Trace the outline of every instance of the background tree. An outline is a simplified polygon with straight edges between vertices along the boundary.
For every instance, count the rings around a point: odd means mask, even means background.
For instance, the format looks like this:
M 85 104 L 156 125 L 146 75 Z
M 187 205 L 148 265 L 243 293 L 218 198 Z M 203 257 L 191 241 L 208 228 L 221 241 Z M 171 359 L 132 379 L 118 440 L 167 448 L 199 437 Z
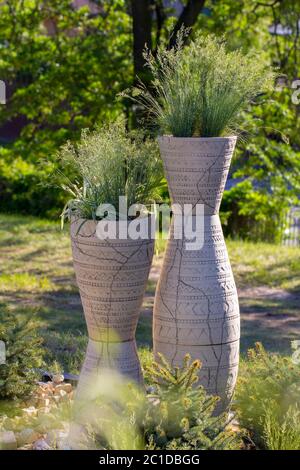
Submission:
M 49 160 L 58 147 L 69 138 L 78 138 L 81 128 L 91 127 L 96 123 L 107 119 L 122 112 L 122 104 L 115 101 L 115 96 L 126 87 L 133 74 L 131 55 L 131 22 L 122 0 L 114 1 L 102 1 L 98 11 L 94 14 L 87 6 L 76 10 L 69 0 L 32 0 L 28 1 L 13 0 L 0 4 L 0 77 L 6 81 L 9 92 L 8 104 L 1 109 L 0 124 L 15 124 L 21 115 L 23 124 L 16 139 L 6 143 L 0 150 L 0 170 L 1 210 L 15 210 L 37 214 L 49 214 L 53 209 L 56 214 L 61 203 L 61 194 L 58 190 L 52 191 L 45 187 L 44 183 L 49 171 L 45 163 L 41 165 L 41 160 Z M 7 133 L 5 128 L 1 134 L 5 138 Z
M 177 18 L 173 16 L 174 24 L 172 28 L 170 28 L 168 46 L 171 47 L 175 45 L 176 35 L 181 27 L 192 28 L 194 25 L 205 4 L 205 0 L 189 0 L 185 2 L 177 1 L 164 2 L 163 0 L 131 0 L 131 12 L 133 24 L 133 45 L 134 67 L 135 75 L 140 77 L 144 75 L 145 69 L 144 70 L 145 62 L 143 56 L 143 52 L 146 46 L 151 50 L 155 51 L 160 42 L 163 29 L 167 22 L 168 17 L 177 12 L 172 7 L 176 6 L 180 12 Z
M 0 78 L 5 80 L 8 87 L 8 104 L 1 107 L 0 124 L 0 138 L 2 142 L 0 149 L 0 210 L 57 216 L 64 202 L 62 192 L 46 187 L 52 155 L 67 138 L 77 139 L 82 128 L 89 127 L 123 113 L 129 118 L 134 115 L 127 102 L 115 101 L 115 96 L 133 83 L 137 75 L 147 83 L 149 71 L 145 71 L 142 52 L 146 43 L 155 55 L 159 43 L 172 48 L 176 32 L 183 25 L 204 33 L 226 34 L 231 48 L 258 49 L 262 59 L 277 66 L 281 85 L 271 96 L 262 96 L 259 102 L 253 103 L 244 117 L 244 131 L 236 152 L 230 178 L 240 178 L 240 185 L 225 193 L 223 208 L 224 227 L 228 234 L 250 237 L 279 238 L 286 212 L 289 206 L 298 202 L 300 171 L 299 107 L 292 103 L 291 81 L 299 77 L 299 36 L 300 4 L 291 0 L 241 1 L 187 0 L 90 0 L 88 7 L 75 8 L 71 0 L 13 0 L 0 4 Z M 8 138 L 12 129 L 15 138 Z
M 232 48 L 241 47 L 245 50 L 253 48 L 259 50 L 262 59 L 273 64 L 277 69 L 278 76 L 277 85 L 271 96 L 262 96 L 257 102 L 252 104 L 243 117 L 244 123 L 244 130 L 235 153 L 230 175 L 234 182 L 233 187 L 225 192 L 222 207 L 223 224 L 227 235 L 274 241 L 280 241 L 284 235 L 287 212 L 292 205 L 299 205 L 300 181 L 300 164 L 299 107 L 292 102 L 292 81 L 299 76 L 299 46 L 300 4 L 289 0 L 271 0 L 264 2 L 250 2 L 243 0 L 236 2 L 225 0 L 218 2 L 207 0 L 206 6 L 210 9 L 210 15 L 206 17 L 200 14 L 196 27 L 204 31 L 225 34 Z
M 51 190 L 44 185 L 51 167 L 46 165 L 59 146 L 69 138 L 76 139 L 79 135 L 81 128 L 92 127 L 98 122 L 104 121 L 123 112 L 128 113 L 125 105 L 115 99 L 116 95 L 131 84 L 136 74 L 141 74 L 143 69 L 142 51 L 146 43 L 152 47 L 151 39 L 154 35 L 153 48 L 157 46 L 163 35 L 163 28 L 168 28 L 172 20 L 173 2 L 167 7 L 160 1 L 93 0 L 86 7 L 76 8 L 70 0 L 11 0 L 0 5 L 0 77 L 5 80 L 8 90 L 8 104 L 1 109 L 0 124 L 0 135 L 3 145 L 0 149 L 0 188 L 1 194 L 0 209 L 50 215 L 56 213 L 63 202 L 60 190 Z M 197 17 L 200 2 L 188 1 L 182 5 L 182 10 L 174 31 L 184 22 L 191 25 Z M 14 138 L 7 138 L 10 132 Z

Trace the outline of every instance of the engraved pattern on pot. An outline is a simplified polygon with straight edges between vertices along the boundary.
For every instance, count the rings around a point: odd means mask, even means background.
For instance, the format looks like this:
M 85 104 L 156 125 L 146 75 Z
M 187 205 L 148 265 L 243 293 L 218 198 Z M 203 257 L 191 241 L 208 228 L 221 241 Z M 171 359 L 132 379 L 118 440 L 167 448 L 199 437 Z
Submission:
M 89 340 L 86 356 L 82 369 L 77 393 L 81 394 L 93 374 L 100 375 L 101 371 L 108 368 L 117 371 L 135 381 L 142 382 L 142 375 L 136 350 L 135 333 L 144 294 L 153 256 L 154 240 L 111 239 L 101 240 L 96 236 L 96 222 L 77 219 L 71 223 L 71 236 L 74 267 L 88 330 Z
M 185 240 L 176 240 L 173 236 L 173 224 L 170 230 L 170 238 L 167 245 L 160 277 L 155 296 L 153 333 L 154 339 L 154 351 L 163 353 L 174 365 L 180 365 L 185 354 L 190 353 L 193 358 L 199 358 L 203 363 L 200 375 L 201 382 L 209 392 L 221 396 L 223 408 L 227 405 L 233 392 L 238 370 L 240 327 L 238 297 L 218 213 L 236 139 L 235 137 L 223 138 L 186 138 L 160 137 L 159 143 L 172 201 L 178 203 L 204 204 L 204 244 L 201 250 L 193 251 L 185 250 Z

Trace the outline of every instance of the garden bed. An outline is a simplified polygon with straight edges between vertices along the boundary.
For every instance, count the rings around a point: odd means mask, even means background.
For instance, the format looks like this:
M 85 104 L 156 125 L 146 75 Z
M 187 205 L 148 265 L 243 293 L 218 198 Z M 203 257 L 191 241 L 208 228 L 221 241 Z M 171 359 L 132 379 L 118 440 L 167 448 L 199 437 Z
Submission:
M 34 316 L 39 323 L 38 334 L 43 337 L 44 369 L 78 374 L 84 357 L 87 340 L 86 330 L 79 296 L 72 267 L 68 230 L 61 232 L 58 223 L 46 221 L 37 218 L 0 215 L 0 259 L 2 270 L 0 277 L 1 294 L 0 305 L 2 313 L 8 312 L 21 321 L 27 321 Z M 248 368 L 244 353 L 258 340 L 262 341 L 267 350 L 277 353 L 291 355 L 290 341 L 300 337 L 300 275 L 299 248 L 270 245 L 227 240 L 228 248 L 239 292 L 242 323 L 242 335 L 241 339 L 242 361 L 240 371 L 240 381 L 247 373 Z M 35 391 L 28 402 L 23 400 L 9 402 L 1 400 L 2 432 L 11 433 L 1 437 L 15 448 L 67 448 L 65 441 L 68 431 L 68 415 L 72 402 L 71 384 L 66 384 L 69 393 L 59 398 L 57 393 L 62 386 L 40 384 L 36 385 Z M 144 369 L 152 365 L 151 338 L 152 311 L 155 288 L 159 275 L 164 242 L 160 240 L 155 256 L 137 332 L 140 359 Z M 250 430 L 243 436 L 245 448 L 253 448 Z M 234 431 L 242 431 L 238 426 Z M 262 444 L 255 442 L 258 447 Z

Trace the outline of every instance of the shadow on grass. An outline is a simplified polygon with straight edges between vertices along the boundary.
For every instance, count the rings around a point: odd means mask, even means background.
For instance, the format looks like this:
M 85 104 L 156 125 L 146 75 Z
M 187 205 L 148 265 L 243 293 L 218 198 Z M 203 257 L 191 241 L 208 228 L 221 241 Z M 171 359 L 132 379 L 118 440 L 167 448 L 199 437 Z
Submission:
M 266 350 L 273 352 L 284 354 L 291 354 L 291 340 L 299 339 L 299 335 L 287 329 L 283 331 L 282 329 L 271 328 L 269 324 L 263 324 L 261 320 L 246 320 L 244 317 L 241 322 L 241 353 L 243 354 L 257 342 L 261 342 Z
M 291 352 L 291 341 L 300 338 L 300 296 L 286 292 L 282 298 L 271 298 L 267 296 L 264 298 L 240 298 L 241 322 L 241 351 L 244 352 L 256 342 L 261 342 L 268 351 L 277 352 L 284 354 Z

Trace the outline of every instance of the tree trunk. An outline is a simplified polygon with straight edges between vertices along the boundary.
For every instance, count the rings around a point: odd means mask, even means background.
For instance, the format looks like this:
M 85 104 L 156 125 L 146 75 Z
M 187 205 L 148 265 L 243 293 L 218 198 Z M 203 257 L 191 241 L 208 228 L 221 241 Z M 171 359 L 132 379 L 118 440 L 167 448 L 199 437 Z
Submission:
M 133 27 L 133 47 L 134 67 L 134 71 L 135 77 L 137 76 L 141 77 L 145 71 L 144 67 L 145 63 L 143 53 L 146 45 L 150 49 L 152 48 L 151 33 L 152 27 L 152 23 L 151 0 L 132 0 L 131 5 L 132 9 Z
M 176 38 L 177 34 L 181 27 L 187 28 L 192 27 L 195 23 L 205 3 L 205 0 L 189 0 L 186 6 L 183 10 L 173 30 L 169 45 L 170 48 L 174 46 L 176 42 Z

